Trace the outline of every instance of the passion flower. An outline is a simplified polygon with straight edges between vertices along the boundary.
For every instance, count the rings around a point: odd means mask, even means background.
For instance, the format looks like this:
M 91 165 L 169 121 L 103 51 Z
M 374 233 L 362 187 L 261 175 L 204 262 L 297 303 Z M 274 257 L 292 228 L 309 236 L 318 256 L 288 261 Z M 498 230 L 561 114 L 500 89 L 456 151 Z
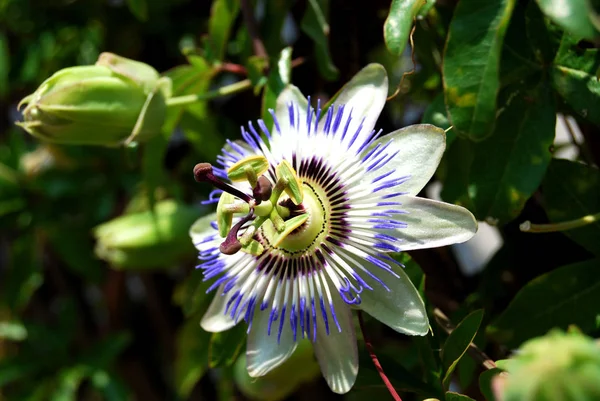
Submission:
M 383 66 L 372 64 L 360 71 L 341 91 L 330 108 L 312 107 L 296 87 L 290 86 L 283 91 L 272 114 L 275 127 L 270 131 L 262 120 L 241 129 L 245 142 L 228 142 L 218 160 L 219 168 L 202 162 L 194 170 L 196 180 L 211 183 L 220 190 L 211 197 L 218 200 L 217 214 L 199 219 L 191 229 L 192 240 L 200 252 L 201 265 L 206 280 L 216 279 L 209 290 L 217 293 L 200 324 L 206 331 L 217 332 L 226 330 L 244 320 L 248 323 L 247 366 L 250 376 L 263 376 L 290 357 L 302 337 L 310 340 L 322 372 L 331 389 L 337 393 L 345 393 L 353 386 L 358 370 L 358 357 L 352 308 L 363 310 L 398 332 L 410 335 L 426 335 L 429 325 L 424 303 L 400 265 L 389 253 L 440 246 L 466 241 L 476 233 L 477 224 L 472 214 L 462 207 L 416 197 L 435 172 L 445 148 L 445 131 L 430 125 L 413 125 L 383 136 L 373 128 L 386 100 L 388 89 L 387 76 Z

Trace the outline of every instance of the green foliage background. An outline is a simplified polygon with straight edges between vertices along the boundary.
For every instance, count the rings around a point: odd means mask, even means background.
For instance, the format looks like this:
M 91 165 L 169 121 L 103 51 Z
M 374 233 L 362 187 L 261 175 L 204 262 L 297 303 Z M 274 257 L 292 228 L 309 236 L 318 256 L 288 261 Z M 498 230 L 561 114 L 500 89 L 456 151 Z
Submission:
M 448 149 L 437 175 L 443 201 L 460 204 L 499 229 L 504 244 L 478 274 L 468 275 L 461 269 L 451 249 L 435 249 L 398 256 L 427 299 L 434 334 L 424 338 L 402 337 L 373 320 L 365 321 L 368 334 L 393 385 L 409 400 L 433 397 L 449 400 L 492 399 L 483 351 L 472 353 L 472 341 L 493 360 L 504 359 L 523 342 L 556 327 L 578 326 L 586 335 L 600 335 L 600 222 L 561 233 L 533 234 L 519 231 L 521 222 L 558 223 L 600 213 L 600 104 L 598 16 L 590 0 L 481 0 L 413 1 L 279 0 L 250 2 L 268 59 L 256 53 L 238 1 L 89 0 L 85 1 L 0 0 L 0 400 L 213 400 L 246 399 L 239 390 L 252 385 L 264 399 L 335 399 L 318 374 L 311 356 L 300 356 L 288 372 L 252 384 L 235 365 L 245 341 L 243 329 L 217 335 L 203 332 L 197 323 L 209 300 L 186 232 L 192 221 L 210 210 L 200 204 L 210 189 L 193 181 L 191 170 L 198 161 L 213 161 L 226 138 L 239 138 L 239 125 L 263 116 L 285 84 L 291 81 L 306 94 L 325 102 L 367 62 L 383 63 L 398 94 L 388 102 L 378 124 L 386 132 L 421 121 L 452 129 L 448 132 Z M 247 78 L 252 89 L 171 110 L 161 136 L 134 148 L 109 148 L 48 145 L 32 139 L 13 124 L 20 118 L 15 104 L 55 71 L 72 65 L 93 64 L 102 50 L 146 62 L 173 79 L 175 95 L 201 94 Z M 348 400 L 383 399 L 390 396 L 363 350 L 359 378 Z M 583 135 L 568 145 L 576 149 L 574 160 L 555 159 L 556 115 L 570 116 Z M 123 234 L 129 244 L 98 243 L 96 226 L 123 215 L 114 232 Z M 177 207 L 158 219 L 150 206 L 167 199 Z M 408 43 L 414 20 L 415 71 L 400 83 L 403 73 L 414 68 Z

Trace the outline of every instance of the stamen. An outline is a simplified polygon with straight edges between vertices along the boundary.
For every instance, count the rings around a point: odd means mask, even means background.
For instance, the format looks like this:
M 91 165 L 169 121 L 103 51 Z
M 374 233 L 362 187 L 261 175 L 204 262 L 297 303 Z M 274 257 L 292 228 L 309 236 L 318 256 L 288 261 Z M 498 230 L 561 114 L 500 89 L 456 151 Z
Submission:
M 213 173 L 213 166 L 209 163 L 198 163 L 194 168 L 194 177 L 197 182 L 205 182 L 210 183 L 216 187 L 222 190 L 243 200 L 248 203 L 253 200 L 253 198 L 234 187 L 222 181 L 217 177 Z
M 260 201 L 266 201 L 270 199 L 272 192 L 272 185 L 268 178 L 264 176 L 259 176 L 256 185 L 253 189 L 253 195 L 258 205 Z

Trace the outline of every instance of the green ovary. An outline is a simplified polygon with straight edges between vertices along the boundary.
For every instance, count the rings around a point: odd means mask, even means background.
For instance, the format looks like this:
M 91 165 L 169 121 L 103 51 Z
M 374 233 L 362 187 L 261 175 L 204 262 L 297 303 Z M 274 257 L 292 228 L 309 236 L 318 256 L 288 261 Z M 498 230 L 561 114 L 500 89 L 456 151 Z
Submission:
M 278 243 L 275 248 L 288 253 L 301 253 L 308 250 L 318 242 L 325 234 L 328 222 L 326 210 L 327 206 L 323 201 L 325 197 L 307 183 L 303 183 L 303 189 L 304 195 L 302 205 L 305 211 L 309 216 L 307 221 L 294 230 Z M 263 234 L 270 244 L 274 245 L 277 232 L 271 222 L 267 221 L 261 228 Z

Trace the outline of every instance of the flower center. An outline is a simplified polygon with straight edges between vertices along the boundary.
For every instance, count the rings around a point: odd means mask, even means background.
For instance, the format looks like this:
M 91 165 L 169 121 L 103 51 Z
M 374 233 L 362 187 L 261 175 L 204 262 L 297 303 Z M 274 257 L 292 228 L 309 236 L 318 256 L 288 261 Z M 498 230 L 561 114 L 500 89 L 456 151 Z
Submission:
M 319 242 L 321 236 L 323 236 L 327 229 L 328 219 L 325 206 L 322 200 L 323 194 L 319 195 L 319 191 L 308 183 L 302 183 L 303 199 L 301 206 L 308 216 L 305 221 L 277 242 L 279 234 L 271 222 L 266 222 L 261 228 L 262 234 L 272 248 L 276 248 L 289 254 L 297 254 L 306 252 L 315 244 Z

